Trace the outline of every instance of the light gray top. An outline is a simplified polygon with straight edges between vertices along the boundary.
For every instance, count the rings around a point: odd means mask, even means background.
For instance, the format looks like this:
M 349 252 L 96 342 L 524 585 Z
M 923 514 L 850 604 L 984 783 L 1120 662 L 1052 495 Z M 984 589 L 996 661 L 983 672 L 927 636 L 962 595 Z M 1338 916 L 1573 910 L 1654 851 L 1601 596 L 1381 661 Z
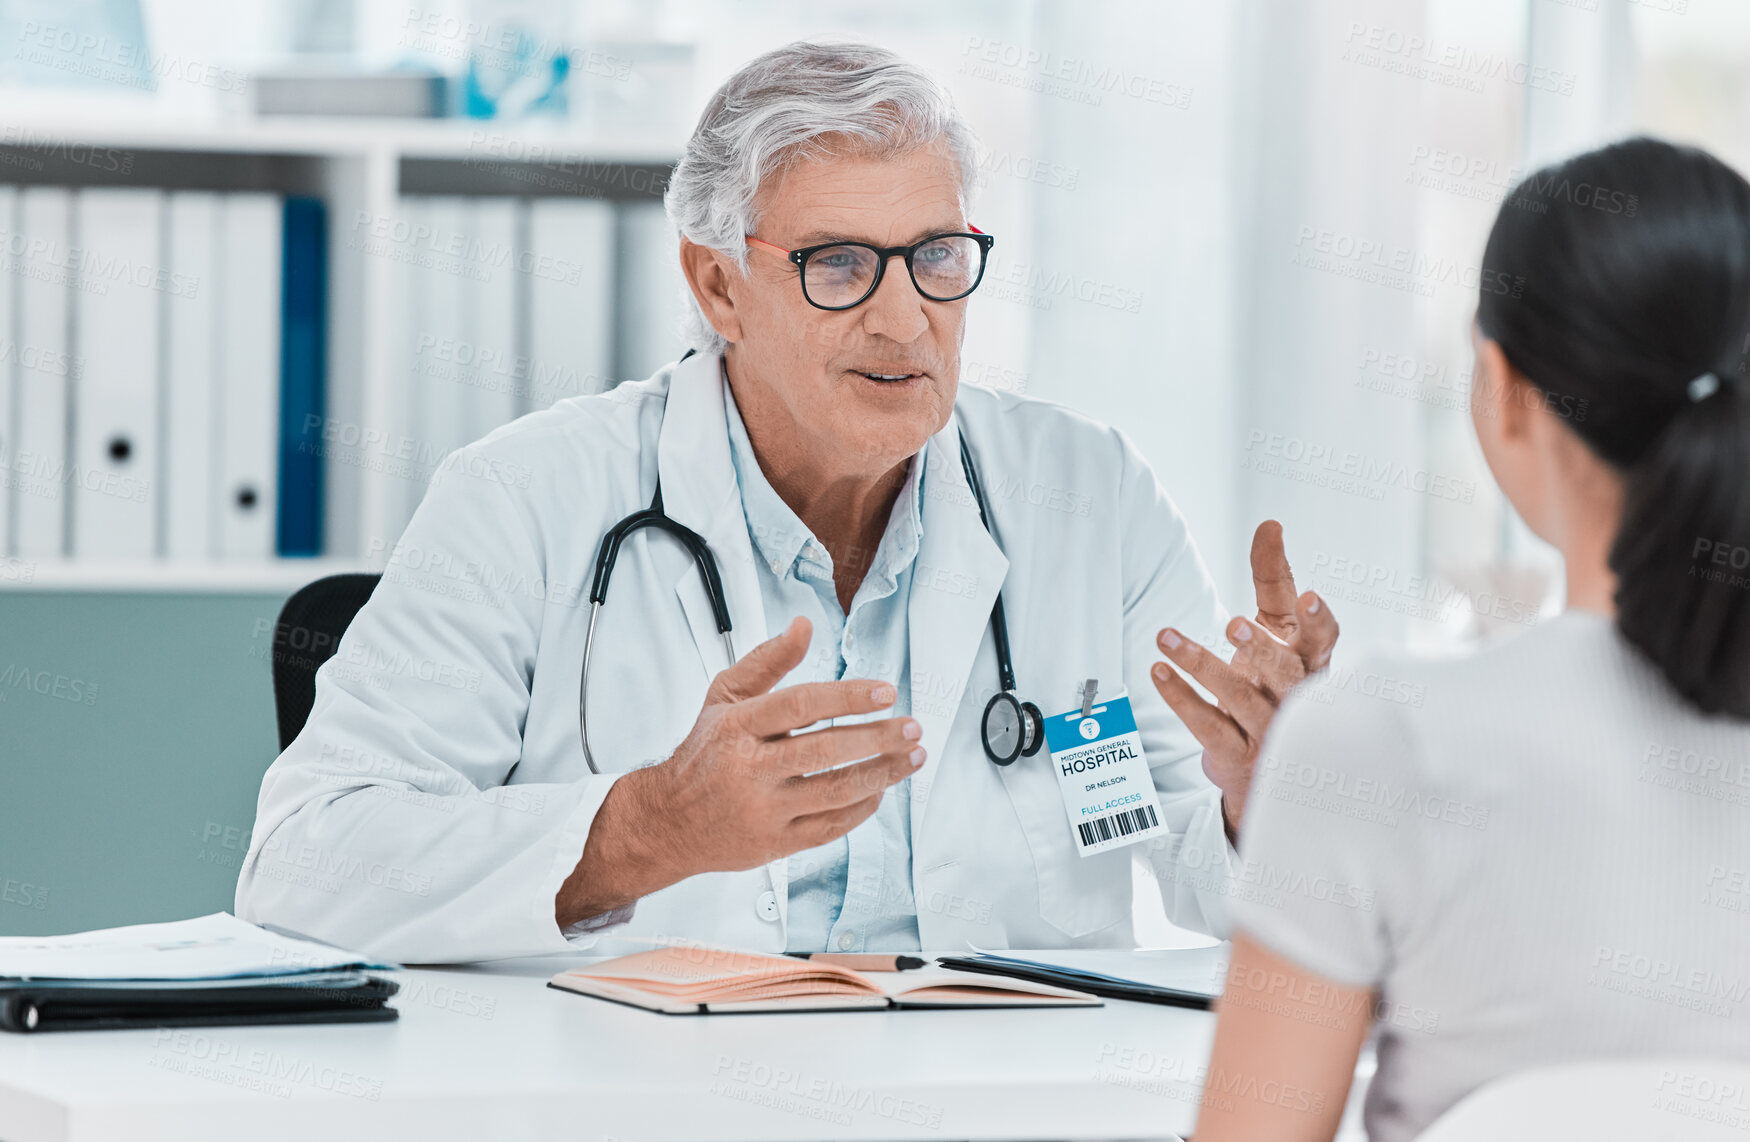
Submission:
M 1378 989 L 1379 1066 L 1365 1108 L 1373 1142 L 1408 1140 L 1463 1095 L 1493 1078 L 1542 1062 L 1639 1056 L 1750 1057 L 1750 723 L 1698 714 L 1599 614 L 1573 610 L 1506 643 L 1466 658 L 1437 662 L 1383 660 L 1337 669 L 1287 702 L 1264 744 L 1244 821 L 1233 924 L 1266 947 L 1331 981 Z

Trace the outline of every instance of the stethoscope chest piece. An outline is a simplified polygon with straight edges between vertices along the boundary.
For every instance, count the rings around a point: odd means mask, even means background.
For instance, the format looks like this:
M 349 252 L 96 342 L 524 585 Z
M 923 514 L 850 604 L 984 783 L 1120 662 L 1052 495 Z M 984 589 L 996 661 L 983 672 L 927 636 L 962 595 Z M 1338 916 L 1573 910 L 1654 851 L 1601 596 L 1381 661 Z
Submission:
M 984 750 L 991 761 L 1000 766 L 1010 765 L 1021 756 L 1034 756 L 1044 743 L 1043 715 L 1035 704 L 1018 700 L 1012 692 L 1004 690 L 994 695 L 985 708 L 981 725 Z

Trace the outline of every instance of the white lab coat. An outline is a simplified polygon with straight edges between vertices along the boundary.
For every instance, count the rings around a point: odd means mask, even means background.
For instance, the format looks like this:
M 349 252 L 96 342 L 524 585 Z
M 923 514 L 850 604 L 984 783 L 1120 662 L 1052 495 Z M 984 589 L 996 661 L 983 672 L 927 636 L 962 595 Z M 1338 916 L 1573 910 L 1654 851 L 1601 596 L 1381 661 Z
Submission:
M 771 952 L 785 950 L 787 863 L 697 876 L 641 899 L 629 922 L 567 939 L 554 922 L 554 894 L 580 858 L 592 819 L 619 773 L 666 757 L 691 729 L 712 676 L 729 663 L 695 566 L 673 538 L 643 529 L 623 547 L 598 624 L 590 692 L 591 742 L 602 776 L 588 773 L 578 735 L 578 693 L 591 571 L 601 535 L 620 518 L 649 505 L 659 471 L 666 512 L 708 539 L 720 567 L 739 655 L 769 636 L 728 442 L 719 357 L 703 353 L 603 395 L 574 398 L 497 430 L 446 460 L 393 553 L 385 577 L 319 675 L 308 725 L 265 774 L 235 912 L 403 962 L 461 961 L 572 950 L 620 954 L 662 937 L 685 937 Z M 1201 773 L 1200 750 L 1148 681 L 1157 629 L 1169 624 L 1213 645 L 1226 618 L 1180 515 L 1125 436 L 1057 405 L 961 384 L 954 417 L 929 443 L 920 547 L 909 604 L 911 705 L 930 759 L 912 781 L 912 870 L 923 948 L 1131 946 L 1133 848 L 1079 858 L 1046 753 L 997 768 L 982 753 L 978 723 L 998 678 L 989 615 L 1001 588 L 1020 695 L 1052 714 L 1071 709 L 1091 676 L 1103 698 L 1127 687 L 1173 841 L 1153 855 L 1168 915 L 1179 924 L 1221 934 L 1230 860 L 1216 790 Z M 982 527 L 958 457 L 963 428 L 979 470 L 996 537 Z

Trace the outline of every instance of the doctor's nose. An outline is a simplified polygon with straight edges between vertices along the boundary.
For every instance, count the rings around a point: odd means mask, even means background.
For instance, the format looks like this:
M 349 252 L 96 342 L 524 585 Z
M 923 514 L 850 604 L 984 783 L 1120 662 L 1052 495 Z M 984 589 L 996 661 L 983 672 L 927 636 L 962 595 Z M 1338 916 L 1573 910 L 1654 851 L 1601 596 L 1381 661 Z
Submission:
M 896 257 L 890 261 L 888 268 L 876 290 L 861 306 L 863 330 L 868 334 L 884 336 L 899 343 L 910 343 L 922 335 L 929 326 L 929 320 L 924 308 L 926 302 L 914 285 L 903 259 Z

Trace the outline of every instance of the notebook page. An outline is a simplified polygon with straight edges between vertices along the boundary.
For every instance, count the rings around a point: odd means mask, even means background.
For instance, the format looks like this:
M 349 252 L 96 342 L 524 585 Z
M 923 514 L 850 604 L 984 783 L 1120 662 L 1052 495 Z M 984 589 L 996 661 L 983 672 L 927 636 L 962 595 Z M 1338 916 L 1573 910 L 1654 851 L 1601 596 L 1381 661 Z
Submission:
M 632 986 L 663 996 L 697 1002 L 756 996 L 842 994 L 870 994 L 881 990 L 868 976 L 831 964 L 696 945 L 681 945 L 630 954 L 563 974 L 610 981 L 623 986 Z
M 1018 997 L 1041 996 L 1060 998 L 1082 998 L 1087 994 L 1066 988 L 1005 977 L 978 975 L 946 968 L 925 968 L 899 973 L 884 973 L 869 978 L 887 995 L 898 1000 L 925 998 L 924 992 L 998 992 Z

